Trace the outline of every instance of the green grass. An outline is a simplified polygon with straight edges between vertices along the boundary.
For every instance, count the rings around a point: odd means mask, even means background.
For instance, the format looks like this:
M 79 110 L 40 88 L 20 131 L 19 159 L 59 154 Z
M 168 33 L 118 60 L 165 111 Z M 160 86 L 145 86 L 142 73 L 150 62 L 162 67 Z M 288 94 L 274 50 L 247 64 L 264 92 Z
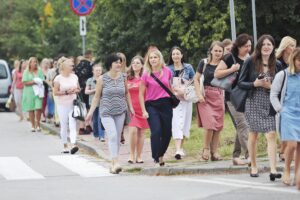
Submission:
M 195 159 L 199 159 L 201 153 L 203 148 L 203 136 L 204 132 L 203 128 L 198 128 L 197 121 L 195 113 L 193 113 L 193 119 L 190 133 L 190 138 L 184 142 L 184 149 L 186 153 L 188 158 Z M 234 146 L 236 131 L 230 117 L 228 113 L 226 113 L 224 119 L 224 127 L 221 133 L 220 143 L 218 151 L 221 156 L 225 159 L 231 159 Z M 257 157 L 263 157 L 267 155 L 267 151 L 266 147 L 267 147 L 266 139 L 264 134 L 260 134 L 258 139 L 257 148 Z M 146 138 L 150 138 L 150 130 L 147 130 L 145 133 Z M 175 141 L 171 140 L 170 147 L 175 148 L 174 142 Z M 241 154 L 244 155 L 244 153 Z
M 234 146 L 235 138 L 236 131 L 229 115 L 230 114 L 225 113 L 224 124 L 224 128 L 221 133 L 219 148 L 218 150 L 221 156 L 226 159 L 231 159 Z M 193 117 L 193 121 L 192 122 L 190 138 L 184 142 L 184 148 L 188 157 L 199 158 L 199 156 L 202 152 L 203 146 L 203 136 L 204 132 L 203 128 L 198 128 L 197 124 L 196 117 Z M 257 146 L 258 153 L 256 154 L 259 156 L 265 156 L 267 151 L 266 150 L 266 140 L 263 134 L 260 134 L 258 141 Z M 174 143 L 172 139 L 170 146 L 174 147 Z

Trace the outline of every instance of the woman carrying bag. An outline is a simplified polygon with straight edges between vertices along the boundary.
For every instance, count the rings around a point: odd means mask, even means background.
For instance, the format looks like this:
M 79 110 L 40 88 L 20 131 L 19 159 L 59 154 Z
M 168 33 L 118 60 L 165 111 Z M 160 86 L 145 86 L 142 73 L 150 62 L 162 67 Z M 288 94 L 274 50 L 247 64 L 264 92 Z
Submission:
M 224 123 L 224 114 L 225 110 L 224 101 L 224 91 L 217 87 L 212 86 L 211 83 L 214 77 L 214 73 L 218 65 L 221 61 L 223 57 L 224 49 L 223 44 L 218 41 L 214 41 L 209 49 L 209 53 L 208 60 L 204 59 L 200 61 L 194 80 L 196 92 L 199 98 L 199 103 L 197 103 L 197 108 L 198 126 L 204 128 L 204 144 L 203 146 L 202 159 L 207 162 L 210 158 L 213 161 L 218 161 L 222 160 L 221 156 L 217 152 L 218 148 L 221 130 L 223 129 Z M 202 84 L 201 77 L 205 78 Z M 203 83 L 204 87 L 199 88 Z M 201 120 L 201 126 L 199 122 L 200 122 Z
M 73 60 L 65 57 L 63 57 L 58 60 L 59 75 L 55 77 L 54 82 L 53 93 L 57 98 L 57 110 L 59 118 L 60 124 L 60 133 L 61 139 L 63 143 L 64 148 L 62 153 L 69 153 L 74 154 L 80 149 L 76 145 L 77 134 L 76 127 L 76 119 L 72 117 L 73 110 L 74 106 L 73 107 L 73 102 L 76 98 L 77 94 L 81 91 L 80 90 L 78 78 L 73 72 L 74 65 Z M 71 144 L 71 149 L 68 148 L 68 128 L 70 132 L 69 136 Z

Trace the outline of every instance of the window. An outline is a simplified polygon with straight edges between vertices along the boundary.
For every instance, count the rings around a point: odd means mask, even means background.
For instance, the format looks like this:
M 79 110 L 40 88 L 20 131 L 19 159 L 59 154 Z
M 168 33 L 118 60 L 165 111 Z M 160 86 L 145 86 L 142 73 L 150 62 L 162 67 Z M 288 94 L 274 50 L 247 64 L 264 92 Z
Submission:
M 0 79 L 6 79 L 8 76 L 7 71 L 5 66 L 6 65 L 0 64 Z

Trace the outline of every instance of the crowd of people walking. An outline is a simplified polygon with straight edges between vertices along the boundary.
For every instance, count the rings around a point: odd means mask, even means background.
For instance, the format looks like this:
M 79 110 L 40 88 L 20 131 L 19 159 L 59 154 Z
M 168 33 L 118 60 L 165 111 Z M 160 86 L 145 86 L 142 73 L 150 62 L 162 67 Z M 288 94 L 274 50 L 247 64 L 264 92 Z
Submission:
M 283 184 L 292 185 L 298 181 L 298 188 L 300 184 L 300 121 L 300 49 L 296 47 L 296 40 L 288 36 L 283 38 L 277 50 L 273 36 L 262 34 L 254 48 L 251 35 L 241 34 L 232 42 L 228 39 L 212 42 L 206 57 L 200 59 L 197 68 L 186 62 L 184 50 L 176 46 L 171 49 L 166 63 L 160 49 L 151 45 L 143 59 L 140 55 L 133 57 L 128 68 L 125 54 L 119 52 L 107 55 L 104 62 L 95 61 L 91 51 L 87 51 L 83 57 L 74 58 L 61 56 L 56 59 L 43 59 L 40 66 L 36 57 L 32 57 L 27 60 L 16 61 L 13 73 L 13 84 L 12 91 L 20 120 L 29 117 L 32 132 L 41 131 L 40 121 L 47 121 L 60 127 L 60 134 L 63 146 L 63 153 L 75 153 L 79 150 L 76 144 L 77 134 L 91 134 L 102 142 L 107 142 L 112 162 L 111 161 L 110 173 L 118 173 L 123 170 L 119 160 L 120 145 L 124 140 L 124 127 L 127 126 L 130 145 L 128 163 L 144 163 L 142 156 L 146 128 L 150 130 L 151 151 L 155 166 L 165 166 L 164 156 L 173 137 L 176 151 L 174 157 L 179 160 L 185 157 L 184 141 L 189 139 L 193 113 L 193 103 L 196 103 L 195 109 L 198 127 L 204 128 L 203 143 L 201 153 L 201 160 L 219 161 L 223 159 L 218 151 L 223 128 L 225 111 L 229 113 L 236 130 L 235 142 L 232 157 L 233 165 L 250 165 L 250 177 L 258 177 L 259 173 L 256 161 L 258 133 L 264 134 L 267 141 L 267 151 L 270 167 L 269 179 L 273 181 L 282 177 L 277 171 L 277 132 L 280 136 L 281 146 L 278 158 L 286 163 L 283 175 Z M 291 179 L 291 163 L 295 159 L 295 178 Z M 75 114 L 75 106 L 81 116 L 78 129 Z M 68 137 L 71 144 L 68 146 Z

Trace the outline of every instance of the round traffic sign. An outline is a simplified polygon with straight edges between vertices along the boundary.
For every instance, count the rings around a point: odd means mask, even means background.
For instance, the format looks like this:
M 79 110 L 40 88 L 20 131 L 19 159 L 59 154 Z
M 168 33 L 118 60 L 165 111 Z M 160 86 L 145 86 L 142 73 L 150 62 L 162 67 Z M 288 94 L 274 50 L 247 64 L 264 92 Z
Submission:
M 76 15 L 83 16 L 89 15 L 91 13 L 95 6 L 95 0 L 70 0 L 70 6 L 72 10 Z

